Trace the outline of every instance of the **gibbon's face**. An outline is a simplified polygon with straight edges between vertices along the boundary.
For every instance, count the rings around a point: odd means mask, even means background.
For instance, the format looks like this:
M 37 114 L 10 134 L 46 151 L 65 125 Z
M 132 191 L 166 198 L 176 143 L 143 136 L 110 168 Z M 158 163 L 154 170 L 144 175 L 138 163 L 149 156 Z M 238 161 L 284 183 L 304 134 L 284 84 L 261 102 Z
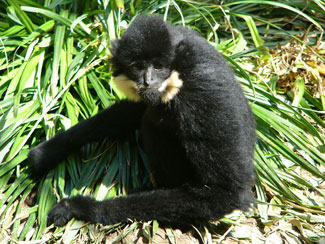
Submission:
M 172 70 L 172 65 L 174 54 L 167 26 L 163 21 L 157 18 L 153 17 L 148 20 L 148 18 L 137 17 L 126 31 L 120 40 L 117 40 L 112 43 L 113 47 L 112 52 L 113 56 L 112 60 L 115 66 L 117 75 L 114 79 L 115 86 L 127 96 L 131 100 L 138 101 L 143 100 L 152 104 L 162 103 L 166 103 L 173 99 L 178 92 L 183 83 L 179 78 L 179 74 Z

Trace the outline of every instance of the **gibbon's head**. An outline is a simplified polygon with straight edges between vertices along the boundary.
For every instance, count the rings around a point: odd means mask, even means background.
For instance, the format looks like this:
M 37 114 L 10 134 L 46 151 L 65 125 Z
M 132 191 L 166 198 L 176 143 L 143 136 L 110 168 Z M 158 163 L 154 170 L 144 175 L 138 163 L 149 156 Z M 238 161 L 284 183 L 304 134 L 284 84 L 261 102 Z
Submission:
M 160 18 L 153 16 L 140 16 L 135 19 L 124 33 L 121 39 L 113 41 L 111 51 L 113 56 L 112 61 L 115 67 L 114 80 L 115 86 L 126 95 L 128 99 L 136 101 L 142 100 L 154 104 L 161 103 L 166 103 L 173 99 L 178 92 L 183 83 L 179 78 L 179 74 L 171 68 L 174 57 L 174 49 L 172 45 L 171 39 L 167 24 Z

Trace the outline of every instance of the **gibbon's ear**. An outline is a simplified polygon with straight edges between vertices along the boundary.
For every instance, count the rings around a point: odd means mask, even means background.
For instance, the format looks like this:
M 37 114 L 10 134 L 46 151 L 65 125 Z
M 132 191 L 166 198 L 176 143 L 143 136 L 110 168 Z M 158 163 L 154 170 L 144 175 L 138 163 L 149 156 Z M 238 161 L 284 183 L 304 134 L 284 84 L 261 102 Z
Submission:
M 195 46 L 195 43 L 192 42 L 194 41 L 188 40 L 183 40 L 179 42 L 176 47 L 176 55 L 185 58 L 189 58 L 194 55 L 194 51 L 193 47 Z
M 116 57 L 117 53 L 116 53 L 117 51 L 117 47 L 118 49 L 120 42 L 119 44 L 119 40 L 112 40 L 111 43 L 111 47 L 109 49 L 113 57 Z
M 194 55 L 194 51 L 192 47 L 193 43 L 192 43 L 188 40 L 182 40 L 177 44 L 175 52 L 175 66 L 178 67 L 184 68 L 186 67 L 191 68 L 188 66 L 192 66 L 189 64 L 194 63 L 190 60 L 193 60 Z

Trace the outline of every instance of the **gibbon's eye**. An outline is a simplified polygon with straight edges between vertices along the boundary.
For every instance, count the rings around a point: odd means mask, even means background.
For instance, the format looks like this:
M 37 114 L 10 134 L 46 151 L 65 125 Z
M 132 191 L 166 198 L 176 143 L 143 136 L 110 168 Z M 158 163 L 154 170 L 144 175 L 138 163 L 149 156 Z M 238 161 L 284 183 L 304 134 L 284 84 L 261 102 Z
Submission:
M 162 64 L 158 63 L 154 63 L 153 65 L 154 69 L 158 71 L 161 70 L 162 70 L 163 67 Z
M 130 68 L 140 70 L 144 68 L 144 65 L 141 63 L 133 63 L 129 65 Z

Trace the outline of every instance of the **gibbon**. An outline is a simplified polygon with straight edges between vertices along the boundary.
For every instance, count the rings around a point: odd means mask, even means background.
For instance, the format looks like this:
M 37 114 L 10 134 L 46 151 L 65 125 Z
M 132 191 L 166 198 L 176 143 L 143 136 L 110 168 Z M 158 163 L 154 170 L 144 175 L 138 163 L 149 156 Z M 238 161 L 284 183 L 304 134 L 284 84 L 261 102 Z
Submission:
M 29 160 L 36 175 L 41 176 L 54 167 L 71 153 L 77 151 L 84 144 L 102 140 L 106 138 L 117 139 L 127 137 L 132 131 L 139 130 L 142 145 L 149 161 L 151 171 L 156 183 L 155 189 L 137 192 L 129 195 L 101 201 L 97 201 L 90 197 L 76 196 L 62 200 L 51 209 L 48 215 L 48 223 L 63 227 L 71 218 L 108 225 L 126 221 L 130 219 L 143 221 L 154 220 L 165 223 L 178 224 L 192 224 L 198 221 L 216 220 L 236 209 L 247 210 L 253 201 L 250 189 L 254 180 L 254 169 L 252 161 L 256 138 L 254 117 L 239 84 L 235 79 L 232 71 L 215 48 L 196 32 L 188 28 L 180 26 L 173 26 L 154 16 L 138 16 L 130 25 L 121 38 L 112 42 L 112 60 L 114 67 L 114 83 L 129 99 L 119 101 L 92 117 L 40 144 L 30 151 Z

